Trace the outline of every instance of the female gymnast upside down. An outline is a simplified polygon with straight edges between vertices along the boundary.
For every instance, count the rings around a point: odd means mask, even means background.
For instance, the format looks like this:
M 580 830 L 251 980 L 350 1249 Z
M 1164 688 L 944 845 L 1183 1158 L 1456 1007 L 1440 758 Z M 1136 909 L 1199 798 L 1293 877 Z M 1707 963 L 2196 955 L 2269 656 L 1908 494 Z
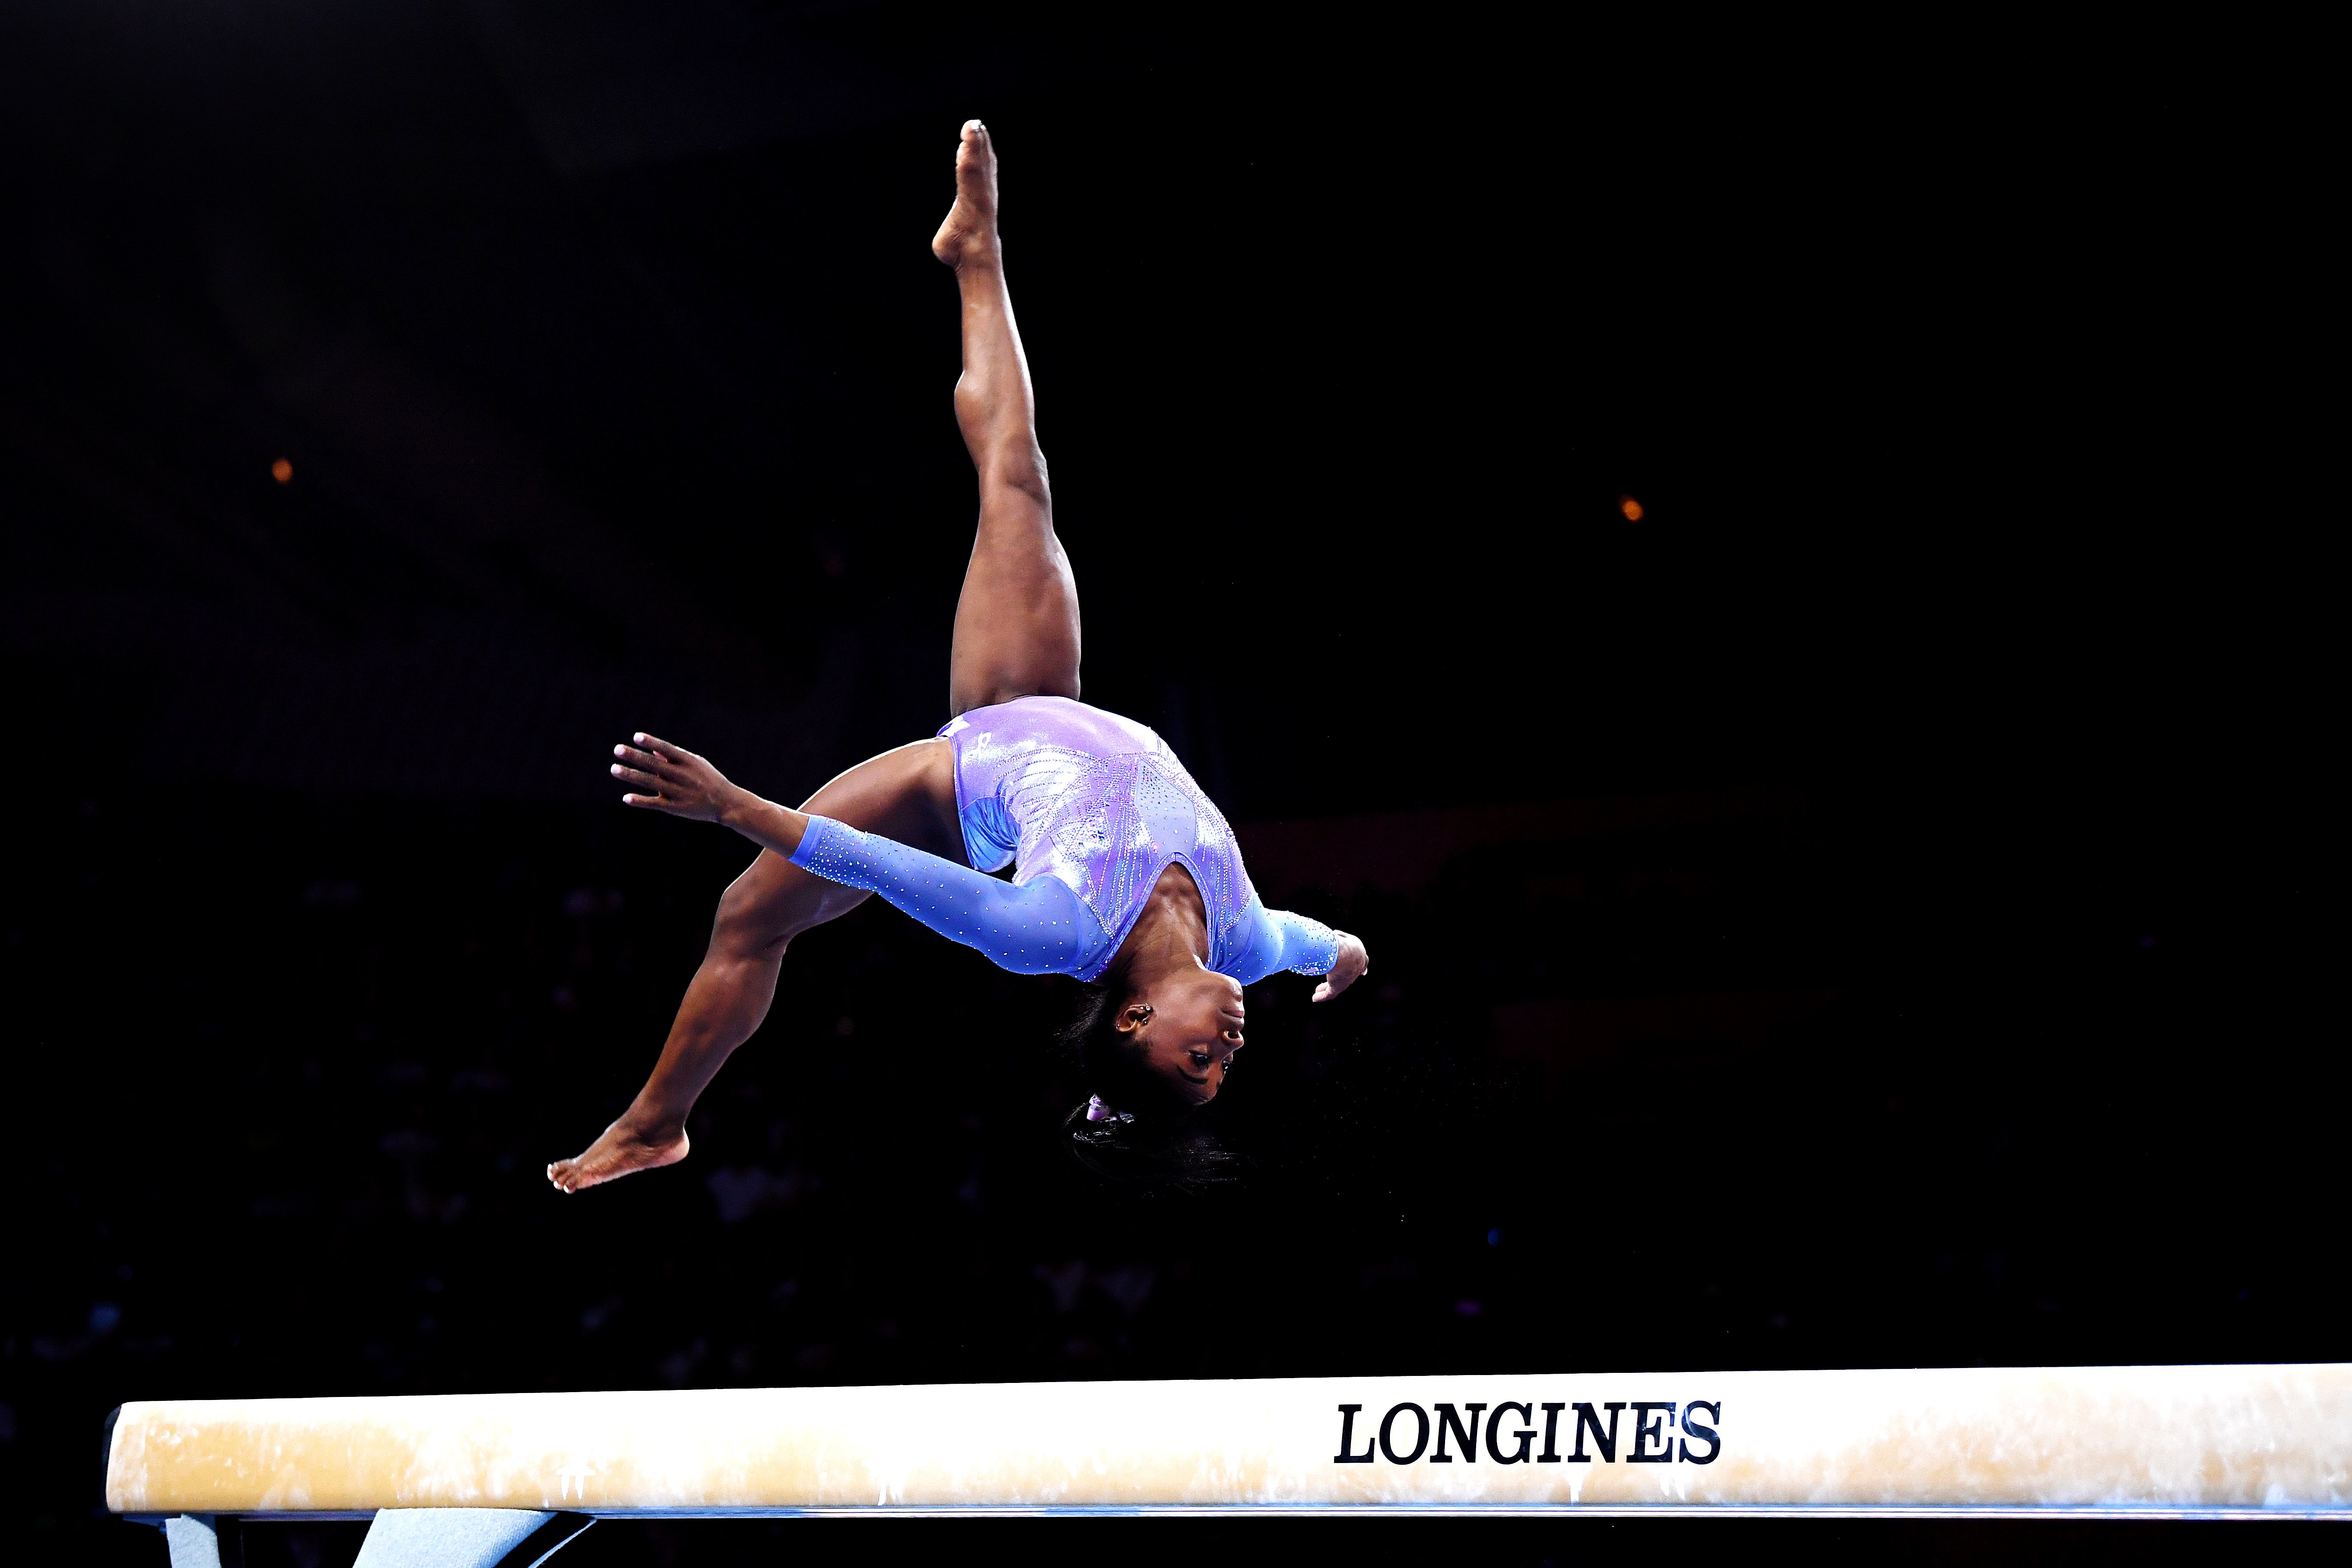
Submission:
M 1045 464 L 1035 436 L 1032 389 L 1003 273 L 994 152 L 978 121 L 964 125 L 956 158 L 957 196 L 931 247 L 960 280 L 963 369 L 953 395 L 959 425 L 980 476 L 978 531 L 953 626 L 949 723 L 934 737 L 884 752 L 841 773 L 794 811 L 733 785 L 704 758 L 645 733 L 614 750 L 626 805 L 726 825 L 763 851 L 721 898 L 710 942 L 649 1079 L 625 1112 L 581 1154 L 548 1166 L 550 1181 L 567 1194 L 686 1157 L 688 1113 L 726 1058 L 764 1019 L 792 938 L 849 911 L 874 891 L 923 923 L 1019 973 L 1064 973 L 1089 983 L 1097 1005 L 1080 1029 L 1081 1055 L 1099 1091 L 1068 1122 L 1077 1150 L 1118 1139 L 1139 1112 L 1195 1107 L 1213 1099 L 1244 1037 L 1244 986 L 1280 969 L 1327 976 L 1313 999 L 1334 997 L 1367 972 L 1364 944 L 1307 918 L 1266 909 L 1252 890 L 1227 821 L 1152 730 L 1079 701 L 1080 615 L 1073 575 L 1053 526 Z M 1014 864 L 1010 884 L 985 874 Z

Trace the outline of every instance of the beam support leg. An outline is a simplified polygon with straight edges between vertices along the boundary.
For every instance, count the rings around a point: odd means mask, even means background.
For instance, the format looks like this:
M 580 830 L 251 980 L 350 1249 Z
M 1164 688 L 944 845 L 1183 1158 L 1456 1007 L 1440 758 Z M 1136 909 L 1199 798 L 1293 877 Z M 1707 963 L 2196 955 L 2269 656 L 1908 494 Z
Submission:
M 519 1510 L 431 1509 L 381 1510 L 375 1516 L 353 1568 L 535 1568 L 593 1521 L 587 1516 Z
M 182 1514 L 166 1519 L 163 1526 L 173 1568 L 240 1568 L 242 1557 L 236 1548 L 236 1526 L 232 1523 L 225 1531 L 212 1514 Z M 228 1536 L 225 1553 L 223 1533 Z

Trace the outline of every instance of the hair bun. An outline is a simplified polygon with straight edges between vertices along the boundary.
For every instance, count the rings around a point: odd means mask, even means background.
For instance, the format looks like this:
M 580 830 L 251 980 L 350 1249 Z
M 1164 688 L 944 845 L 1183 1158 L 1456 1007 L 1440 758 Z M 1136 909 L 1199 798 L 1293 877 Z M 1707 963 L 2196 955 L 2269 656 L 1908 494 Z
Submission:
M 1202 1191 L 1232 1184 L 1243 1176 L 1245 1163 L 1222 1148 L 1210 1131 L 1187 1116 L 1139 1121 L 1133 1113 L 1112 1110 L 1097 1121 L 1087 1115 L 1100 1097 L 1090 1097 L 1089 1101 L 1073 1109 L 1065 1119 L 1066 1150 L 1084 1170 L 1112 1186 L 1141 1190 Z

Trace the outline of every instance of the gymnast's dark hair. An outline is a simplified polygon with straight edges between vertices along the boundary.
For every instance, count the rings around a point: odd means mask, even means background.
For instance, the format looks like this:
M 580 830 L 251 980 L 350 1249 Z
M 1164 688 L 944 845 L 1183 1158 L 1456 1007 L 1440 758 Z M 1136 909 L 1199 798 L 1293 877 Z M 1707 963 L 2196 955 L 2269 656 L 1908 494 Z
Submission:
M 1146 1066 L 1141 1049 L 1116 1024 L 1126 992 L 1124 977 L 1115 972 L 1095 982 L 1074 981 L 1070 1009 L 1057 1041 L 1091 1092 L 1116 1111 L 1108 1120 L 1089 1122 L 1084 1101 L 1066 1115 L 1060 1131 L 1066 1149 L 1079 1166 L 1108 1185 L 1145 1193 L 1199 1193 L 1234 1184 L 1243 1177 L 1244 1162 L 1223 1147 L 1190 1105 Z

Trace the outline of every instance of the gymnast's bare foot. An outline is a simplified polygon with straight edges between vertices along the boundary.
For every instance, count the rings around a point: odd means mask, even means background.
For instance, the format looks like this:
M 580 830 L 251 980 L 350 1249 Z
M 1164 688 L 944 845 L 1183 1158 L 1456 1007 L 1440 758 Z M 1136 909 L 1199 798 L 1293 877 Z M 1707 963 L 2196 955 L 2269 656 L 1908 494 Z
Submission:
M 551 1184 L 568 1194 L 634 1173 L 676 1163 L 687 1156 L 690 1143 L 682 1125 L 656 1126 L 641 1123 L 626 1113 L 608 1128 L 586 1151 L 575 1158 L 555 1162 L 546 1168 Z
M 950 211 L 935 236 L 931 247 L 936 257 L 951 268 L 997 259 L 997 164 L 988 132 L 980 121 L 972 120 L 964 124 L 956 161 L 957 195 Z

